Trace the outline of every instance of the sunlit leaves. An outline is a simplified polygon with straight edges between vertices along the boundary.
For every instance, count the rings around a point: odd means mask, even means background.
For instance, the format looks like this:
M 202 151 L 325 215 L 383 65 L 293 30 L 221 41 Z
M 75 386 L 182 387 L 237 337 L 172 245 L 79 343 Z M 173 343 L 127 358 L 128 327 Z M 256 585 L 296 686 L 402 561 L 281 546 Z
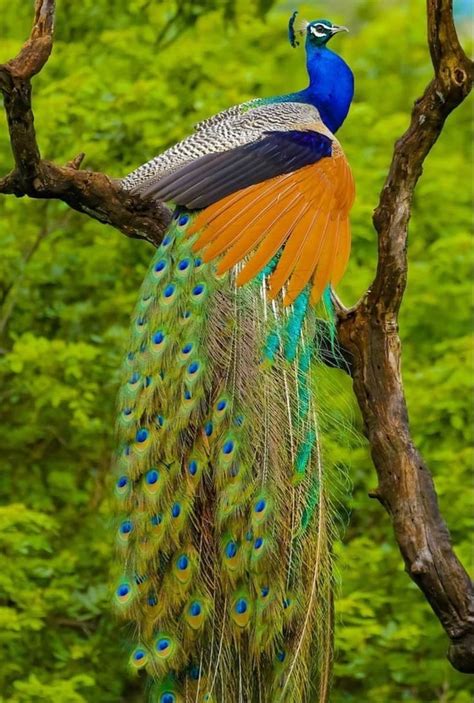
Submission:
M 113 448 L 114 402 L 130 312 L 151 254 L 150 245 L 129 239 L 58 204 L 8 198 L 0 200 L 0 321 L 4 328 L 0 343 L 1 502 L 12 504 L 0 509 L 0 552 L 5 555 L 0 572 L 0 701 L 7 703 L 112 703 L 144 700 L 126 674 L 126 636 L 109 615 L 108 573 L 113 562 L 106 483 Z M 285 22 L 294 6 L 282 1 L 262 19 L 263 2 L 214 0 L 196 3 L 140 0 L 59 1 L 56 41 L 52 59 L 34 82 L 35 117 L 42 153 L 60 163 L 85 150 L 86 166 L 118 177 L 186 134 L 196 122 L 223 108 L 250 97 L 288 92 L 306 84 L 303 51 L 289 48 Z M 428 158 L 416 196 L 410 230 L 410 262 L 408 288 L 400 322 L 404 348 L 403 371 L 414 437 L 434 471 L 441 505 L 461 558 L 469 560 L 472 507 L 470 485 L 472 409 L 470 399 L 472 356 L 468 338 L 472 271 L 469 104 L 448 119 L 446 130 Z M 406 575 L 386 515 L 367 495 L 376 482 L 366 447 L 333 445 L 338 462 L 349 464 L 353 486 L 352 517 L 343 546 L 338 546 L 342 587 L 337 606 L 337 660 L 333 703 L 435 703 L 468 703 L 471 699 L 466 680 L 445 662 L 446 639 L 422 596 Z M 356 101 L 340 136 L 357 177 L 357 199 L 353 217 L 354 246 L 350 268 L 339 291 L 347 303 L 355 302 L 374 277 L 377 242 L 370 218 L 386 175 L 394 142 L 406 127 L 411 104 L 431 75 L 422 3 L 333 0 L 323 13 L 351 27 L 351 35 L 335 38 L 332 47 L 343 54 L 356 73 Z M 29 30 L 32 3 L 0 0 L 1 60 L 15 54 Z M 0 173 L 12 166 L 3 115 L 0 119 Z M 336 412 L 343 416 L 353 401 L 348 381 L 337 395 Z M 301 14 L 313 17 L 315 3 L 301 3 Z M 47 231 L 30 259 L 28 253 L 46 227 Z

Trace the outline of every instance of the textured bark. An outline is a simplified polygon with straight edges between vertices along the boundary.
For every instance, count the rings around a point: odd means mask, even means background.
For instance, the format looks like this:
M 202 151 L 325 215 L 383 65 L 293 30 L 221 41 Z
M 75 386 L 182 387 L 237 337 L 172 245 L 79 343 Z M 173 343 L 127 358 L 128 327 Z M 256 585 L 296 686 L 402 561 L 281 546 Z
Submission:
M 405 291 L 407 268 L 407 231 L 414 191 L 427 155 L 441 133 L 446 118 L 465 98 L 471 89 L 473 68 L 459 44 L 452 16 L 452 0 L 427 0 L 428 44 L 434 67 L 434 78 L 414 107 L 409 128 L 395 146 L 391 167 L 374 216 L 374 225 L 378 235 L 378 263 L 376 276 L 369 290 L 355 307 L 346 310 L 337 300 L 339 337 L 363 417 L 379 484 L 372 495 L 380 501 L 391 517 L 396 538 L 409 574 L 422 591 L 449 637 L 450 643 L 448 657 L 454 667 L 463 672 L 474 672 L 474 594 L 471 582 L 453 551 L 448 531 L 439 510 L 432 477 L 411 439 L 401 373 L 401 352 L 398 331 L 398 313 Z M 3 93 L 15 166 L 0 182 L 0 193 L 44 199 L 58 198 L 76 210 L 116 228 L 129 237 L 145 239 L 157 246 L 170 220 L 170 212 L 165 206 L 130 195 L 122 190 L 118 182 L 101 173 L 81 170 L 82 154 L 64 166 L 42 160 L 37 144 L 31 102 L 31 78 L 43 68 L 52 50 L 55 0 L 36 0 L 34 26 L 30 37 L 17 57 L 0 67 L 0 87 Z
M 448 657 L 454 667 L 463 672 L 474 672 L 474 594 L 471 581 L 453 551 L 448 530 L 440 513 L 432 477 L 411 439 L 401 373 L 401 351 L 398 330 L 398 313 L 405 291 L 407 272 L 407 231 L 414 192 L 425 158 L 441 133 L 446 118 L 466 97 L 472 86 L 473 67 L 460 46 L 453 21 L 451 0 L 427 0 L 428 39 L 435 75 L 422 97 L 415 102 L 408 131 L 396 142 L 390 170 L 374 215 L 374 225 L 378 235 L 378 263 L 376 276 L 366 295 L 352 310 L 339 309 L 339 338 L 342 345 L 352 356 L 352 372 L 354 389 L 364 420 L 379 483 L 373 494 L 383 505 L 391 517 L 396 538 L 409 575 L 423 592 L 450 639 Z
M 148 199 L 133 198 L 120 188 L 119 181 L 110 178 L 104 174 L 79 169 L 84 155 L 80 154 L 63 167 L 41 159 L 36 137 L 31 101 L 31 78 L 41 70 L 49 58 L 53 44 L 55 0 L 36 0 L 34 25 L 30 37 L 16 57 L 0 67 L 0 88 L 3 94 L 15 167 L 8 175 L 0 180 L 0 193 L 43 199 L 60 199 L 74 209 L 102 222 L 113 226 L 129 237 L 147 240 L 158 246 L 171 218 L 169 209 Z

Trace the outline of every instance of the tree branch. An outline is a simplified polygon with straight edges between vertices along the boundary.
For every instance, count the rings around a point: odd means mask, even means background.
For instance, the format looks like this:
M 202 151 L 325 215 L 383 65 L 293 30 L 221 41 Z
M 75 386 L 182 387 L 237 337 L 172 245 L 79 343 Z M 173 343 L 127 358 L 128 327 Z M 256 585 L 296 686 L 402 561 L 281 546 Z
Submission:
M 411 438 L 401 374 L 401 351 L 398 330 L 398 313 L 405 291 L 407 272 L 407 232 L 415 187 L 421 174 L 424 160 L 441 133 L 446 118 L 464 99 L 471 89 L 473 68 L 459 44 L 453 20 L 451 0 L 428 0 L 428 39 L 435 75 L 420 99 L 415 103 L 409 128 L 396 144 L 389 173 L 374 215 L 374 225 L 378 234 L 378 264 L 375 280 L 366 295 L 355 308 L 348 310 L 339 307 L 339 336 L 341 345 L 352 354 L 352 372 L 354 389 L 364 420 L 380 485 L 371 495 L 379 500 L 391 516 L 395 533 L 408 573 L 423 592 L 451 640 L 448 657 L 454 667 L 463 672 L 474 672 L 474 594 L 471 581 L 453 551 L 448 530 L 440 513 L 432 477 Z
M 353 309 L 345 309 L 337 300 L 339 339 L 354 382 L 354 388 L 364 419 L 380 484 L 372 496 L 378 498 L 392 517 L 395 534 L 409 574 L 423 592 L 450 638 L 449 660 L 460 671 L 474 671 L 474 599 L 472 585 L 452 549 L 448 531 L 440 514 L 431 475 L 412 442 L 400 370 L 401 361 L 398 331 L 398 313 L 405 291 L 407 267 L 407 232 L 414 190 L 421 173 L 424 160 L 440 134 L 447 116 L 469 94 L 472 78 L 472 68 L 459 43 L 453 21 L 451 0 L 428 0 L 428 40 L 434 68 L 434 78 L 414 107 L 410 127 L 396 145 L 390 170 L 374 216 L 379 255 L 376 277 L 365 297 Z M 0 183 L 0 193 L 46 199 L 57 198 L 82 213 L 113 226 L 130 237 L 145 239 L 157 246 L 170 220 L 170 213 L 165 206 L 131 196 L 120 188 L 119 183 L 101 173 L 81 170 L 82 153 L 63 167 L 43 160 L 37 144 L 31 102 L 31 79 L 45 65 L 52 48 L 55 0 L 36 0 L 35 22 L 30 38 L 16 58 L 0 67 L 0 87 L 3 92 L 15 167 Z
M 77 157 L 64 167 L 42 159 L 37 142 L 31 105 L 31 78 L 39 72 L 46 63 L 52 50 L 54 26 L 55 0 L 36 0 L 34 25 L 30 37 L 16 58 L 0 66 L 0 88 L 3 94 L 15 167 L 8 175 L 0 180 L 0 193 L 44 199 L 60 199 L 74 209 L 106 224 L 112 225 L 129 237 L 148 240 L 155 245 L 159 244 L 171 218 L 170 210 L 163 204 L 144 199 L 134 198 L 120 188 L 120 181 L 111 179 L 104 174 L 78 169 L 83 158 Z

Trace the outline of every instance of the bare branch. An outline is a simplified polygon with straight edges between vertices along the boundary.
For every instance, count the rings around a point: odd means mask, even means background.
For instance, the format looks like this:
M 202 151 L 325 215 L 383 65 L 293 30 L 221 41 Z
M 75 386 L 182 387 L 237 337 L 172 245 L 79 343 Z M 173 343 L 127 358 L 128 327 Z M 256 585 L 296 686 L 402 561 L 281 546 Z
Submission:
M 29 38 L 17 56 L 7 63 L 9 73 L 14 77 L 20 79 L 30 79 L 35 75 L 40 72 L 50 56 L 52 48 L 55 16 L 55 0 L 36 0 L 35 5 L 35 9 L 34 24 Z
M 171 218 L 168 208 L 163 204 L 130 196 L 127 192 L 121 189 L 119 181 L 108 178 L 105 174 L 79 170 L 83 155 L 75 158 L 65 167 L 41 159 L 40 151 L 37 143 L 31 101 L 31 77 L 35 75 L 44 67 L 52 50 L 55 4 L 54 0 L 36 0 L 34 25 L 30 37 L 16 58 L 0 66 L 0 87 L 3 94 L 15 167 L 6 177 L 0 179 L 0 194 L 11 194 L 43 199 L 60 199 L 76 210 L 102 222 L 113 226 L 130 237 L 148 240 L 155 245 L 159 244 Z
M 428 0 L 428 40 L 436 74 L 422 97 L 415 103 L 409 128 L 397 143 L 389 173 L 374 218 L 374 224 L 379 236 L 379 257 L 376 277 L 369 293 L 369 305 L 380 304 L 385 312 L 398 312 L 406 285 L 407 259 L 407 228 L 410 217 L 413 193 L 422 171 L 423 162 L 440 135 L 447 117 L 464 99 L 471 91 L 473 72 L 472 62 L 467 58 L 458 41 L 452 13 L 452 0 Z
M 373 219 L 378 236 L 379 257 L 376 277 L 366 296 L 356 307 L 347 310 L 338 303 L 340 341 L 349 370 L 353 376 L 354 388 L 365 422 L 373 458 L 380 484 L 374 493 L 391 515 L 397 540 L 409 574 L 422 590 L 451 640 L 449 659 L 461 671 L 474 671 L 474 598 L 471 583 L 453 551 L 447 529 L 440 514 L 431 475 L 411 440 L 400 369 L 401 362 L 398 329 L 398 313 L 405 289 L 407 266 L 407 232 L 414 190 L 421 173 L 424 160 L 440 134 L 447 116 L 469 94 L 472 78 L 472 66 L 459 45 L 453 21 L 451 0 L 428 0 L 428 41 L 435 72 L 434 78 L 414 107 L 410 127 L 396 145 L 389 174 Z M 37 144 L 31 102 L 31 78 L 43 68 L 51 52 L 54 21 L 55 0 L 36 0 L 35 23 L 30 37 L 16 58 L 0 67 L 0 88 L 3 92 L 15 168 L 0 181 L 0 193 L 44 199 L 58 198 L 76 210 L 118 229 L 129 237 L 143 238 L 157 245 L 171 219 L 166 206 L 132 196 L 120 188 L 120 183 L 103 174 L 80 170 L 83 154 L 62 166 L 43 160 Z M 328 364 L 336 364 L 328 349 Z
M 398 330 L 398 313 L 405 290 L 407 270 L 407 231 L 415 187 L 421 174 L 424 160 L 441 133 L 446 118 L 463 100 L 471 90 L 473 70 L 459 43 L 453 21 L 451 0 L 428 0 L 428 41 L 436 74 L 422 97 L 415 103 L 409 128 L 395 146 L 391 167 L 374 216 L 374 224 L 378 234 L 378 265 L 375 279 L 367 294 L 354 309 L 346 310 L 338 306 L 340 344 L 351 353 L 354 388 L 364 420 L 380 485 L 371 495 L 380 501 L 391 516 L 396 537 L 409 574 L 421 589 L 451 640 L 448 656 L 454 667 L 464 672 L 474 672 L 474 593 L 469 577 L 453 552 L 448 531 L 440 513 L 431 474 L 412 442 L 401 375 L 401 354 Z

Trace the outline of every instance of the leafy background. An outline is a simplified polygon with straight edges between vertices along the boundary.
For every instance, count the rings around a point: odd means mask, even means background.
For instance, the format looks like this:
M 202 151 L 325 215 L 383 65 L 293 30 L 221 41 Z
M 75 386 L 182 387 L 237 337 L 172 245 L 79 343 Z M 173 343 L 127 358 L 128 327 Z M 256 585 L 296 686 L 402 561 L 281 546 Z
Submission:
M 134 298 L 152 252 L 149 244 L 133 241 L 54 202 L 17 201 L 10 196 L 0 201 L 0 419 L 2 430 L 0 505 L 0 702 L 5 703 L 130 703 L 144 700 L 143 683 L 126 672 L 126 639 L 110 612 L 109 576 L 112 560 L 108 475 L 113 442 L 114 396 Z M 59 0 L 55 52 L 34 85 L 36 122 L 43 155 L 63 163 L 82 150 L 87 154 L 86 166 L 120 176 L 186 134 L 195 122 L 227 106 L 251 97 L 286 92 L 304 85 L 305 75 L 302 52 L 289 49 L 285 25 L 293 4 L 268 0 L 201 0 L 197 2 L 132 0 Z M 458 554 L 467 565 L 472 557 L 469 538 L 474 514 L 470 445 L 472 441 L 472 348 L 469 338 L 472 261 L 470 204 L 472 166 L 470 106 L 465 104 L 452 116 L 427 162 L 416 196 L 410 231 L 410 265 L 408 289 L 401 317 L 406 389 L 413 433 L 435 476 L 440 502 Z M 473 683 L 451 669 L 445 660 L 446 638 L 421 595 L 405 574 L 386 514 L 366 495 L 376 480 L 365 444 L 357 441 L 344 458 L 350 468 L 353 490 L 347 505 L 353 515 L 338 553 L 341 584 L 337 604 L 337 654 L 333 703 L 435 702 L 470 703 Z M 339 292 L 347 303 L 356 301 L 374 273 L 376 245 L 370 217 L 386 173 L 394 141 L 406 127 L 411 104 L 430 78 L 431 70 L 424 35 L 423 3 L 380 0 L 332 1 L 324 11 L 302 5 L 301 12 L 313 18 L 320 13 L 351 26 L 351 34 L 333 41 L 357 74 L 357 93 L 350 117 L 340 134 L 355 172 L 359 192 L 354 213 L 354 244 L 351 265 Z M 0 1 L 0 61 L 14 55 L 28 33 L 33 2 Z M 360 420 L 346 379 L 338 379 L 341 403 L 360 432 Z M 3 116 L 0 128 L 0 174 L 12 164 Z M 467 40 L 469 3 L 457 3 L 459 29 Z

